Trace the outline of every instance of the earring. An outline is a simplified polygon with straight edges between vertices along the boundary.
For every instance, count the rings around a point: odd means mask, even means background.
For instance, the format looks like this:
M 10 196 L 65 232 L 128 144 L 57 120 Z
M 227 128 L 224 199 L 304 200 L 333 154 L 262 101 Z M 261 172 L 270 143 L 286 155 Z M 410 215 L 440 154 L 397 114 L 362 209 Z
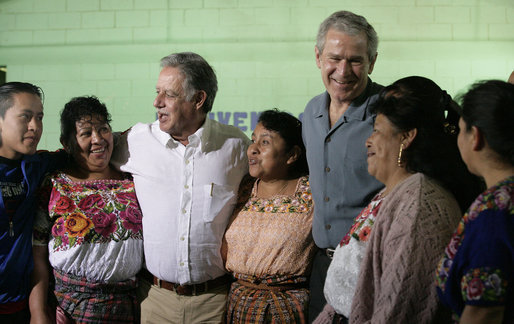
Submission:
M 399 152 L 397 162 L 398 167 L 401 167 L 402 165 L 402 155 L 403 147 L 403 143 L 401 143 Z

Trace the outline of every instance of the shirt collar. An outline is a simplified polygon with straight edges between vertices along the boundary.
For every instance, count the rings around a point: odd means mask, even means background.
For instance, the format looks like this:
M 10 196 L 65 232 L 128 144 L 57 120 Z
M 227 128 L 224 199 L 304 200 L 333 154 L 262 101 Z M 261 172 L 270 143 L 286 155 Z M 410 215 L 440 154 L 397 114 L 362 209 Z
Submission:
M 189 142 L 188 146 L 197 147 L 201 145 L 203 151 L 205 147 L 208 143 L 208 141 L 211 131 L 212 126 L 212 121 L 207 117 L 199 129 L 194 133 L 187 138 Z M 169 134 L 160 130 L 159 126 L 159 122 L 157 119 L 152 126 L 157 128 L 157 138 L 160 143 L 164 146 L 170 148 L 174 148 L 181 144 L 176 140 Z
M 372 90 L 372 80 L 368 77 L 367 85 L 363 92 L 356 98 L 352 101 L 350 105 L 343 115 L 347 118 L 351 119 L 364 120 L 366 116 L 368 109 L 359 109 L 369 97 Z M 319 108 L 315 115 L 316 118 L 319 118 L 325 115 L 328 117 L 328 109 L 330 102 L 330 96 L 326 90 L 321 99 L 321 105 L 318 106 Z

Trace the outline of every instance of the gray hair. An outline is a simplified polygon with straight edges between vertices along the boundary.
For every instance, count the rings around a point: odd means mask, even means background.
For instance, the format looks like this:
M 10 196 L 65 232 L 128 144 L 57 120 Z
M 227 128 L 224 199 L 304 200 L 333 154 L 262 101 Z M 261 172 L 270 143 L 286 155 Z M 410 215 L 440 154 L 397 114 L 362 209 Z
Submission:
M 205 113 L 208 113 L 212 108 L 218 88 L 216 75 L 213 69 L 204 58 L 197 54 L 192 52 L 183 52 L 181 53 L 174 53 L 162 58 L 160 62 L 161 68 L 168 67 L 174 67 L 179 69 L 184 76 L 183 89 L 186 96 L 186 100 L 190 101 L 197 92 L 201 90 L 206 91 L 206 99 L 202 108 Z
M 378 44 L 378 36 L 372 25 L 371 26 L 364 17 L 348 11 L 336 11 L 321 23 L 317 36 L 317 42 L 316 46 L 320 54 L 322 53 L 325 45 L 326 35 L 329 29 L 333 28 L 345 34 L 352 36 L 358 35 L 359 33 L 364 32 L 367 38 L 367 51 L 369 59 L 371 62 L 377 52 Z

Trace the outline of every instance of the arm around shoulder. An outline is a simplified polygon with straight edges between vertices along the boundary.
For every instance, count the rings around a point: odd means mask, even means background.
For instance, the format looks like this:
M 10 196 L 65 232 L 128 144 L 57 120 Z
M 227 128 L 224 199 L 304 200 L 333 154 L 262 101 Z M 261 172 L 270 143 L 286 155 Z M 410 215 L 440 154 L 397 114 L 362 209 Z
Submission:
M 126 163 L 127 163 L 129 155 L 127 136 L 131 129 L 128 130 L 121 133 L 117 132 L 113 133 L 114 143 L 113 151 L 110 162 L 117 170 L 120 170 L 120 167 Z

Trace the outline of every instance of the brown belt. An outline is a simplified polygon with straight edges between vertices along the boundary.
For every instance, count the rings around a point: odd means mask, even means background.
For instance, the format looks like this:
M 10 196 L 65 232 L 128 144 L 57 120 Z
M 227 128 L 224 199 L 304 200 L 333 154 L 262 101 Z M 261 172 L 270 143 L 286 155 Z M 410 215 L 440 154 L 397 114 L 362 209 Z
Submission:
M 149 272 L 145 269 L 140 271 L 139 276 L 140 277 L 148 281 L 161 288 L 176 292 L 178 295 L 191 296 L 195 296 L 206 292 L 213 289 L 226 285 L 230 284 L 233 280 L 231 276 L 227 274 L 217 278 L 201 283 L 197 284 L 183 285 L 162 280 L 154 276 Z

